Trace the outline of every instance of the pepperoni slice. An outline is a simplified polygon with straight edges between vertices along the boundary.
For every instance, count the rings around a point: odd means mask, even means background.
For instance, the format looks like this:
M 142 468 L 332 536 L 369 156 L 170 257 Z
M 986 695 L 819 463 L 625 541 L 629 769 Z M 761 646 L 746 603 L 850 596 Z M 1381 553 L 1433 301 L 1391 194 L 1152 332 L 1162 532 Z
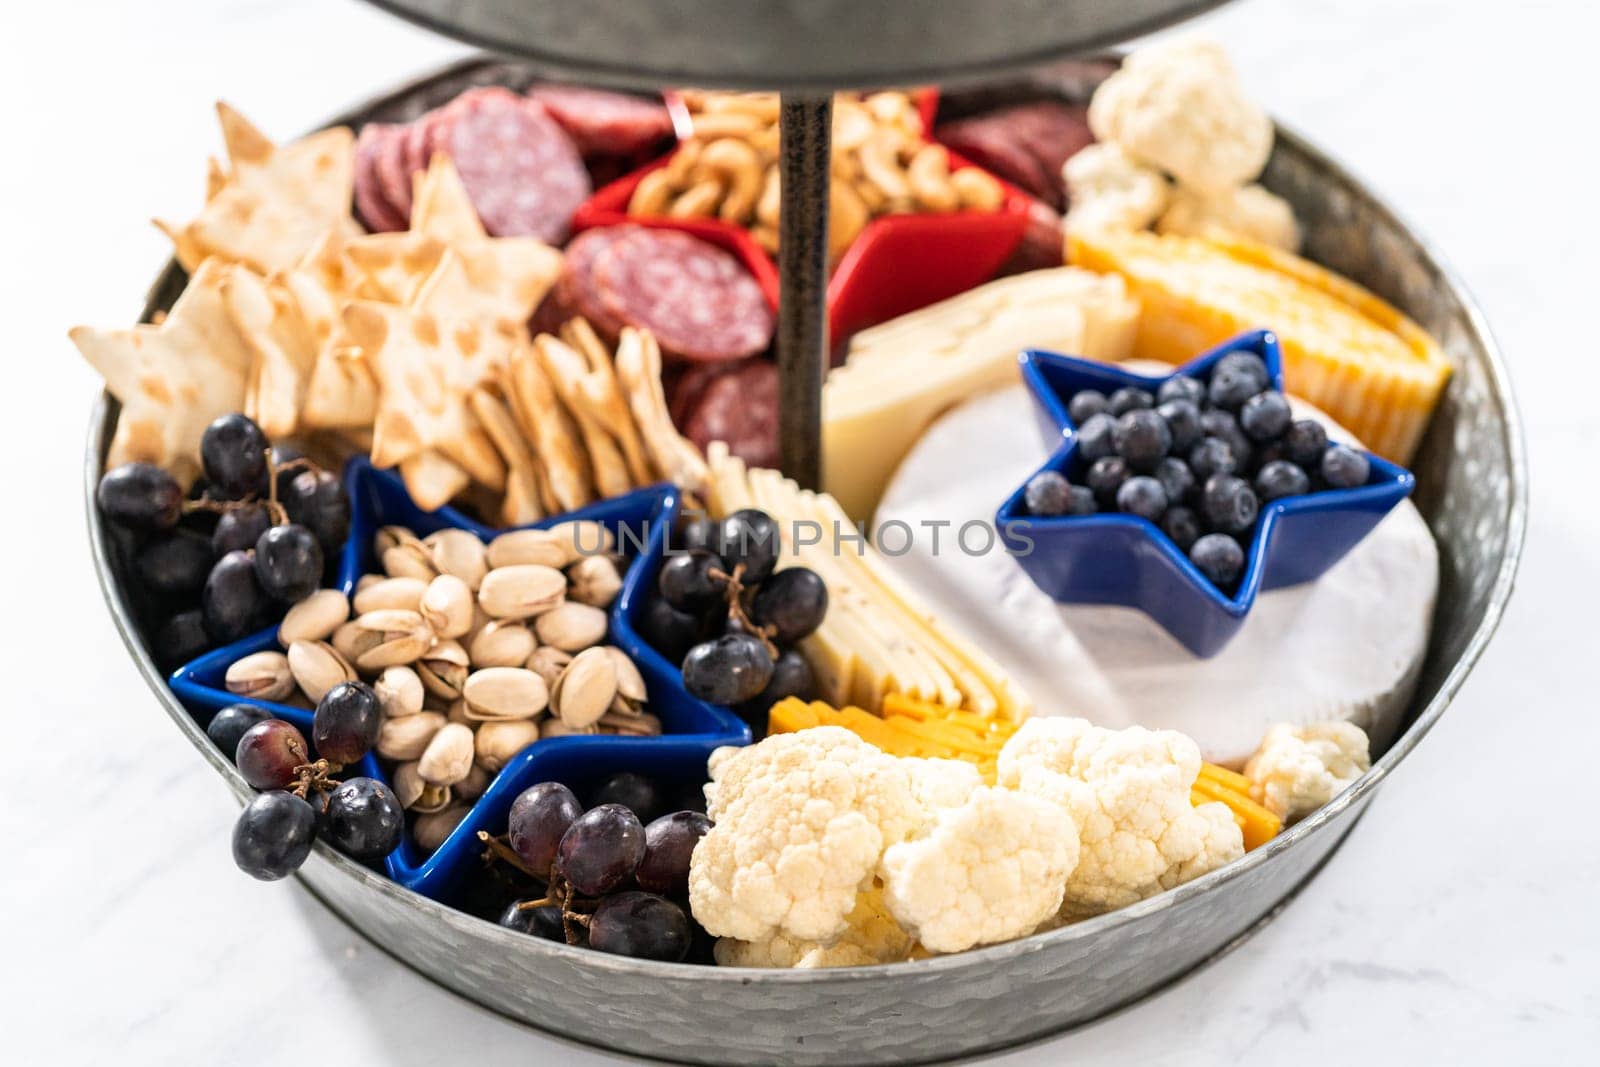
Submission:
M 502 88 L 485 88 L 462 96 L 450 107 L 437 132 L 438 146 L 450 154 L 486 230 L 493 236 L 532 236 L 557 245 L 569 234 L 572 215 L 592 191 L 589 176 L 570 137 L 539 104 Z
M 547 84 L 535 86 L 528 91 L 528 97 L 541 103 L 572 138 L 582 156 L 631 156 L 650 148 L 673 134 L 670 114 L 660 101 L 633 95 L 567 85 Z
M 553 290 L 552 297 L 563 310 L 586 317 L 594 328 L 609 340 L 615 341 L 625 323 L 610 312 L 602 300 L 594 276 L 596 261 L 615 242 L 643 228 L 635 225 L 619 225 L 590 229 L 580 234 L 566 247 L 564 273 Z
M 725 441 L 730 452 L 752 466 L 776 468 L 780 463 L 778 437 L 779 375 L 776 365 L 768 360 L 758 359 L 713 377 L 705 386 L 683 426 L 686 436 L 703 450 L 713 440 Z
M 734 255 L 681 231 L 655 228 L 638 228 L 615 239 L 595 256 L 592 274 L 594 289 L 609 320 L 651 329 L 664 354 L 692 362 L 727 362 L 759 354 L 770 345 L 774 326 L 773 315 L 755 278 Z
M 361 128 L 354 150 L 354 198 L 356 212 L 361 222 L 370 231 L 379 233 L 406 229 L 406 220 L 398 218 L 394 210 L 382 195 L 376 170 L 376 158 L 379 151 L 387 146 L 388 140 L 399 128 L 388 124 L 370 123 Z
M 383 199 L 389 204 L 396 218 L 403 220 L 398 229 L 408 229 L 412 204 L 411 173 L 406 157 L 406 148 L 409 132 L 408 127 L 398 126 L 386 131 L 383 142 L 374 155 L 376 176 Z

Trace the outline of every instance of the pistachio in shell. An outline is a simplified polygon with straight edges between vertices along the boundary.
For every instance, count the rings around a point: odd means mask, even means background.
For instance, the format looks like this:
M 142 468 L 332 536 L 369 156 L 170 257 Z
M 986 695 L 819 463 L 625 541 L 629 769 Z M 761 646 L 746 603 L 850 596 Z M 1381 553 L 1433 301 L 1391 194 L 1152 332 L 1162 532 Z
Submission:
M 445 716 L 434 711 L 423 711 L 416 714 L 385 719 L 381 725 L 375 751 L 385 759 L 400 761 L 419 760 L 433 737 L 446 723 Z
M 544 681 L 537 673 L 523 668 L 493 667 L 474 671 L 467 677 L 462 693 L 468 705 L 467 715 L 478 720 L 531 719 L 549 706 L 549 690 Z
M 378 671 L 385 667 L 412 663 L 430 649 L 434 642 L 434 634 L 418 612 L 401 609 L 382 609 L 361 615 L 354 621 L 359 628 L 379 635 L 378 643 L 357 657 L 356 666 L 365 671 Z
M 610 556 L 602 555 L 584 556 L 566 568 L 569 581 L 568 600 L 599 608 L 609 607 L 621 590 L 622 578 L 616 563 Z
M 329 643 L 321 641 L 296 641 L 288 647 L 287 660 L 298 687 L 313 704 L 320 702 L 327 692 L 341 683 L 357 681 L 356 669 Z
M 611 657 L 604 648 L 591 648 L 579 653 L 563 673 L 551 693 L 551 705 L 556 715 L 568 726 L 579 728 L 591 726 L 598 722 L 610 707 L 618 689 L 617 671 Z
M 419 772 L 424 781 L 432 785 L 451 786 L 467 777 L 472 768 L 475 754 L 473 729 L 460 723 L 446 723 L 433 737 L 419 759 Z
M 544 680 L 548 689 L 553 689 L 562 673 L 573 660 L 572 654 L 552 646 L 542 646 L 535 649 L 525 663 L 526 668 L 535 672 Z
M 299 640 L 326 641 L 350 616 L 350 603 L 341 591 L 333 589 L 320 589 L 289 607 L 279 626 L 278 641 L 285 648 Z
M 404 665 L 395 665 L 383 669 L 372 685 L 385 717 L 395 717 L 416 714 L 423 710 L 426 696 L 422 681 L 414 669 Z
M 491 541 L 487 548 L 487 562 L 492 570 L 515 565 L 539 565 L 560 569 L 570 561 L 570 544 L 565 546 L 561 535 L 550 530 L 527 529 L 504 532 Z
M 224 686 L 230 693 L 266 701 L 283 701 L 295 693 L 296 683 L 287 658 L 283 653 L 268 650 L 248 655 L 236 661 L 227 668 L 224 678 Z
M 456 640 L 437 641 L 431 648 L 415 661 L 413 665 L 426 691 L 446 701 L 453 701 L 462 697 L 462 688 L 469 673 L 469 660 L 467 652 Z
M 526 746 L 540 739 L 541 733 L 540 724 L 531 719 L 485 721 L 478 726 L 475 737 L 475 754 L 477 762 L 491 774 L 499 771 Z
M 440 574 L 453 576 L 461 580 L 472 590 L 476 590 L 489 570 L 484 543 L 470 531 L 454 528 L 438 530 L 422 540 L 428 552 L 431 564 Z
M 540 615 L 534 621 L 535 633 L 540 643 L 566 651 L 576 653 L 594 647 L 605 639 L 608 622 L 607 613 L 598 607 L 567 601 Z
M 455 798 L 448 807 L 438 811 L 418 814 L 411 827 L 412 839 L 420 851 L 430 854 L 438 849 L 470 811 L 470 804 L 460 803 L 460 798 Z
M 458 638 L 466 635 L 472 627 L 476 605 L 474 593 L 465 580 L 455 574 L 441 573 L 428 584 L 420 597 L 420 614 L 439 638 Z
M 404 576 L 380 578 L 362 589 L 358 589 L 352 600 L 352 607 L 357 617 L 376 611 L 388 609 L 418 611 L 422 597 L 429 583 L 421 578 Z
M 567 585 L 565 575 L 555 568 L 534 564 L 525 564 L 498 568 L 488 573 L 478 591 L 478 600 L 484 611 L 492 617 L 502 619 L 521 619 L 533 617 L 548 611 L 564 602 Z
M 507 620 L 494 620 L 485 625 L 472 639 L 468 647 L 471 665 L 478 668 L 493 667 L 519 667 L 524 665 L 538 645 L 532 632 L 521 621 Z

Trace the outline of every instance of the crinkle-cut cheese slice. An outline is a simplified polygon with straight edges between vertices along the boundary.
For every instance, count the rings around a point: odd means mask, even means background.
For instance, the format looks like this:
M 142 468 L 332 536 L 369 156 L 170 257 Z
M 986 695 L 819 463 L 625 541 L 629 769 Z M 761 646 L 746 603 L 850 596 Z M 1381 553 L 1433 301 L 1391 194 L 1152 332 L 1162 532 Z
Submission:
M 779 522 L 785 540 L 778 567 L 804 565 L 816 571 L 829 589 L 830 607 L 822 626 L 800 644 L 817 674 L 820 696 L 834 705 L 856 705 L 876 713 L 889 693 L 900 693 L 949 708 L 963 708 L 985 717 L 1022 718 L 1032 709 L 1026 696 L 989 658 L 949 630 L 896 579 L 883 570 L 878 554 L 870 546 L 836 541 L 836 531 L 855 528 L 829 495 L 806 492 L 774 470 L 748 469 L 718 441 L 708 449 L 707 503 L 713 514 L 724 515 L 744 507 L 760 508 Z M 795 531 L 805 530 L 804 540 L 818 543 L 796 544 Z
M 938 415 L 974 395 L 1017 381 L 1017 354 L 1025 348 L 1042 348 L 1108 360 L 1125 359 L 1131 349 L 1138 310 L 1119 277 L 1063 266 L 1004 278 L 861 332 L 852 339 L 846 363 L 829 373 L 823 392 L 824 485 L 851 517 L 868 519 L 895 466 Z
M 1286 388 L 1328 412 L 1377 453 L 1402 465 L 1410 460 L 1452 370 L 1434 340 L 1415 323 L 1365 289 L 1293 254 L 1224 234 L 1198 238 L 1151 234 L 1092 231 L 1069 234 L 1068 255 L 1075 265 L 1124 276 L 1141 305 L 1136 347 L 1138 355 L 1178 364 L 1239 333 L 1260 328 L 1272 328 L 1282 343 Z

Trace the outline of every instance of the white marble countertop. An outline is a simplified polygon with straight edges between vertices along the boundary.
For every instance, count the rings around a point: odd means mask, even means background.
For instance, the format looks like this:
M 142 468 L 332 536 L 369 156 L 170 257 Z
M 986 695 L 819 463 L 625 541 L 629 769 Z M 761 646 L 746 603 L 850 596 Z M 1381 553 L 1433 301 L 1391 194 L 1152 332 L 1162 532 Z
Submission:
M 344 926 L 296 885 L 252 883 L 233 868 L 227 844 L 235 803 L 160 712 L 122 651 L 96 590 L 80 516 L 79 458 L 89 402 L 98 384 L 64 338 L 68 324 L 131 322 L 167 244 L 144 220 L 185 213 L 201 194 L 205 153 L 218 150 L 210 102 L 223 96 L 282 135 L 461 51 L 351 0 L 170 0 L 162 4 L 85 0 L 10 13 L 0 69 L 5 91 L 0 263 L 7 320 L 22 329 L 5 347 L 5 413 L 7 586 L 0 615 L 10 674 L 0 826 L 0 1059 L 14 1063 L 471 1063 L 619 1062 L 511 1024 L 429 984 Z M 1591 449 L 1600 443 L 1600 364 L 1594 356 L 1596 151 L 1588 109 L 1600 95 L 1593 9 L 1581 0 L 1512 5 L 1475 0 L 1247 0 L 1205 22 L 1230 47 L 1252 89 L 1274 112 L 1350 164 L 1440 246 L 1481 299 L 1511 362 L 1531 442 L 1534 517 L 1519 589 L 1499 635 L 1445 720 L 1389 783 L 1351 840 L 1285 914 L 1241 949 L 1148 1002 L 1079 1032 L 998 1057 L 1003 1064 L 1327 1062 L 1548 1062 L 1589 1059 L 1600 1036 L 1600 841 L 1591 814 L 1600 735 L 1590 674 L 1567 665 L 1593 653 L 1600 522 Z

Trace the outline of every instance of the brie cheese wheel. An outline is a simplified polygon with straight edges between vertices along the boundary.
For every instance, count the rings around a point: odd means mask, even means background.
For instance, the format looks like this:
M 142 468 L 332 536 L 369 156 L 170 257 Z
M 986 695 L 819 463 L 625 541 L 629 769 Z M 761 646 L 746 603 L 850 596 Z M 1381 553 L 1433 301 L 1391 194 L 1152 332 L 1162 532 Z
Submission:
M 1342 719 L 1363 727 L 1376 754 L 1392 740 L 1412 694 L 1426 648 L 1438 580 L 1438 549 L 1413 503 L 1404 500 L 1351 552 L 1316 581 L 1260 594 L 1236 637 L 1211 659 L 1197 658 L 1141 611 L 1118 606 L 1058 604 L 1038 588 L 1002 546 L 972 531 L 965 551 L 955 536 L 968 521 L 990 524 L 1004 497 L 1042 464 L 1048 453 L 1036 430 L 1031 398 L 1016 385 L 978 397 L 942 417 L 918 442 L 893 476 L 875 516 L 883 561 L 989 654 L 1032 698 L 1036 715 L 1078 715 L 1103 726 L 1178 730 L 1197 740 L 1206 760 L 1236 769 L 1253 753 L 1269 725 Z M 1336 441 L 1352 437 L 1311 406 L 1291 397 L 1297 417 L 1317 417 Z

